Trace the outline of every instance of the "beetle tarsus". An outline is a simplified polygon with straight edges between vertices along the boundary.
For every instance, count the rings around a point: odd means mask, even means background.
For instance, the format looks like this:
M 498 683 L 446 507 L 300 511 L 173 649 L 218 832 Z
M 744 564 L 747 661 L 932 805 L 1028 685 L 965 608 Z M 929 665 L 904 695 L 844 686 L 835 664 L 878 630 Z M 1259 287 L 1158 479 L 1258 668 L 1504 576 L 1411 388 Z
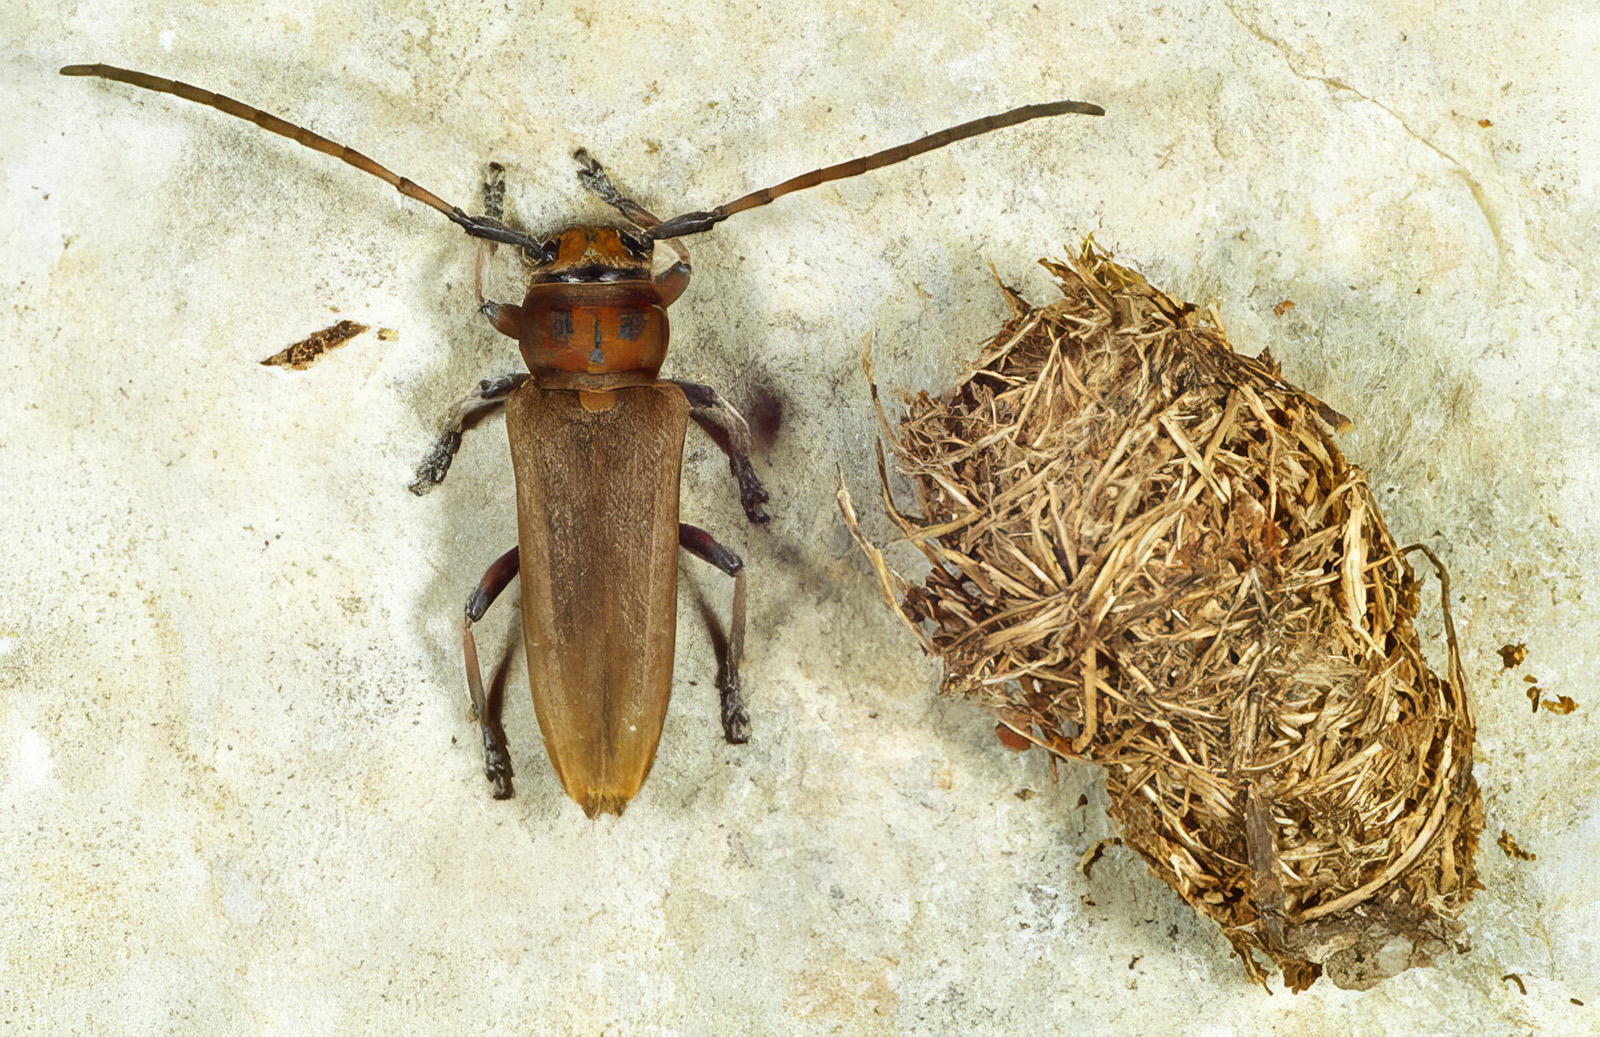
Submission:
M 415 479 L 408 487 L 413 494 L 421 496 L 443 481 L 460 446 L 462 437 L 460 431 L 446 431 L 436 440 L 434 445 L 415 471 Z
M 578 171 L 577 176 L 582 186 L 608 204 L 620 210 L 627 199 L 613 183 L 604 167 L 583 148 L 579 148 L 572 156 L 583 168 Z
M 722 723 L 727 741 L 731 744 L 743 744 L 749 740 L 750 722 L 743 696 L 739 669 L 743 653 L 746 607 L 746 586 L 743 561 L 738 555 L 717 541 L 704 529 L 685 523 L 679 523 L 679 546 L 734 578 L 733 601 L 725 640 L 718 637 L 713 625 L 712 638 L 719 657 L 719 668 L 716 682 L 720 699 Z
M 492 786 L 491 794 L 493 799 L 500 800 L 512 798 L 514 794 L 513 779 L 514 773 L 510 761 L 509 750 L 500 724 L 494 723 L 492 731 L 489 725 L 484 727 L 483 732 L 485 751 L 485 776 Z M 498 741 L 493 740 L 493 735 L 498 735 Z
M 721 714 L 726 741 L 730 744 L 745 744 L 750 738 L 750 721 L 742 694 L 737 667 L 730 664 L 727 668 L 732 672 L 721 674 L 718 682 L 721 701 Z
M 616 186 L 603 166 L 584 149 L 579 148 L 573 156 L 583 167 L 576 175 L 584 187 L 641 229 L 651 233 L 661 222 L 659 218 L 623 192 Z
M 737 457 L 729 456 L 730 470 L 739 483 L 741 505 L 749 521 L 759 524 L 769 522 L 770 516 L 760 507 L 769 501 L 769 495 L 753 469 L 748 457 Z
M 505 167 L 497 162 L 489 162 L 488 173 L 482 187 L 482 194 L 487 218 L 500 222 L 504 222 L 504 206 L 505 186 L 504 177 Z

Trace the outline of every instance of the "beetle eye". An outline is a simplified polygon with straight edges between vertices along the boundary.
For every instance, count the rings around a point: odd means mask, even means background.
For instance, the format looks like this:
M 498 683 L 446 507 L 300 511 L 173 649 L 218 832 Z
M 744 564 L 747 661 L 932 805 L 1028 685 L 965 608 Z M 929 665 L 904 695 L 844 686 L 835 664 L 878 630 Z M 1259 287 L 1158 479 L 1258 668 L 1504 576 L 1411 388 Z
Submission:
M 558 257 L 560 244 L 559 239 L 552 238 L 547 240 L 539 247 L 538 256 L 539 265 L 548 265 L 554 263 Z

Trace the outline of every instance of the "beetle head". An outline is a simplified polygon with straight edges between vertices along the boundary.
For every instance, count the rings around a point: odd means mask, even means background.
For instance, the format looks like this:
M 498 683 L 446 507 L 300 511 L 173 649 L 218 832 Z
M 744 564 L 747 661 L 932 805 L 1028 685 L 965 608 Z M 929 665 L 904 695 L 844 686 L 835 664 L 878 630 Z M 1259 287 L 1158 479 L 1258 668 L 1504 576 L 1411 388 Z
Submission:
M 591 283 L 650 280 L 654 242 L 648 237 L 626 229 L 601 226 L 575 226 L 566 229 L 544 242 L 529 254 L 535 265 L 532 283 Z

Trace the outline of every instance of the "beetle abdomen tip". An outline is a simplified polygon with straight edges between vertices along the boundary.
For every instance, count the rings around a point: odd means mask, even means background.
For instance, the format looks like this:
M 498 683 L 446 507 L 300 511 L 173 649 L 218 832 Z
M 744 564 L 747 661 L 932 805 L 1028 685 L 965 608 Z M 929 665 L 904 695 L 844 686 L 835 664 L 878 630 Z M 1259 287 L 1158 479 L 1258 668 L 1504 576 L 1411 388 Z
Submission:
M 584 798 L 573 797 L 584 810 L 587 817 L 592 820 L 603 814 L 621 815 L 632 797 L 618 793 L 592 793 Z

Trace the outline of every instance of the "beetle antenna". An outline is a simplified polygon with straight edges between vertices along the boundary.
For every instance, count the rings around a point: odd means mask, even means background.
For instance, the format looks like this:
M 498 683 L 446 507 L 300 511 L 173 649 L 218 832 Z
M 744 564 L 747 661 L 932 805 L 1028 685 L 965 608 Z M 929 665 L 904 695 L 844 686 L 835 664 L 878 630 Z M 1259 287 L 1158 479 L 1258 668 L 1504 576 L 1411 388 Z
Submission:
M 781 196 L 829 182 L 852 177 L 903 161 L 961 140 L 1036 119 L 1066 114 L 1103 115 L 1105 110 L 1096 104 L 1074 101 L 1059 101 L 1025 106 L 965 123 L 877 153 L 815 170 L 751 193 L 712 210 L 686 213 L 668 220 L 652 229 L 651 235 L 659 240 L 704 232 L 736 213 L 768 204 Z
M 402 177 L 357 151 L 235 99 L 178 81 L 102 64 L 65 66 L 59 70 L 63 76 L 94 77 L 121 82 L 155 92 L 168 94 L 216 109 L 337 159 L 387 182 L 403 195 L 436 209 L 472 236 L 519 247 L 536 247 L 537 243 L 527 236 L 504 226 L 497 220 L 473 217 L 406 178 Z

